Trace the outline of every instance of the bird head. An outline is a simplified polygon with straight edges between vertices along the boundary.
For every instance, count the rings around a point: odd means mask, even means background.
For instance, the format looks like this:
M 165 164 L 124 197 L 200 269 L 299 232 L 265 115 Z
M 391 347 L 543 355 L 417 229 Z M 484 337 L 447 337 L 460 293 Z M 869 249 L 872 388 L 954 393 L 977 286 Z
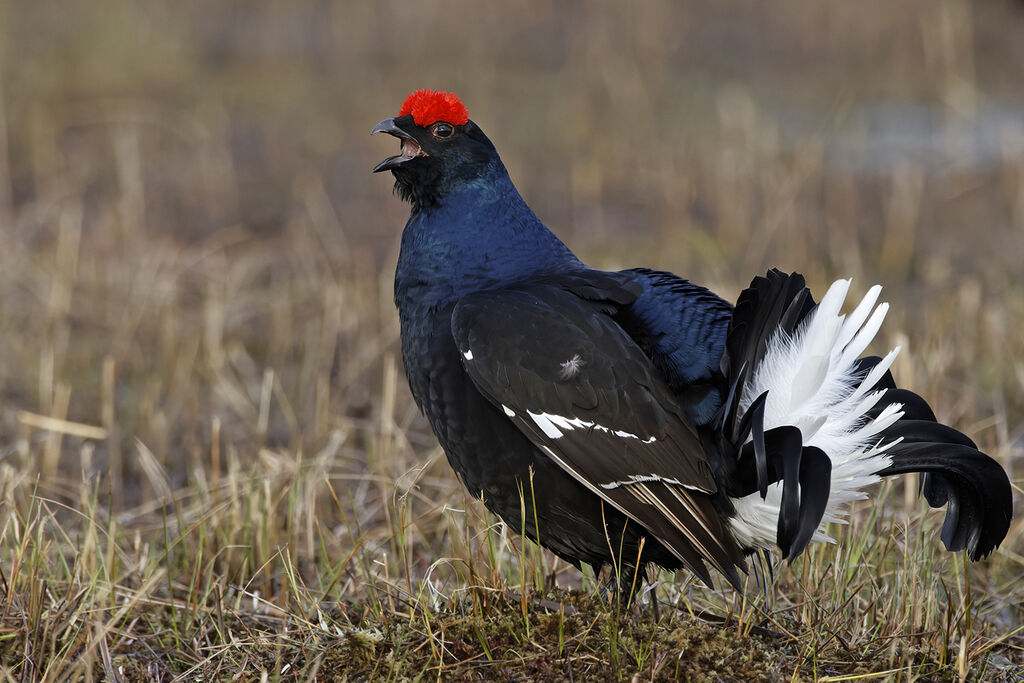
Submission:
M 451 93 L 417 89 L 407 97 L 396 117 L 382 120 L 370 133 L 386 133 L 399 139 L 400 145 L 399 154 L 387 158 L 374 167 L 373 172 L 390 171 L 395 175 L 395 192 L 418 208 L 438 203 L 448 193 L 484 176 L 501 165 L 493 145 L 475 123 L 469 119 L 467 110 L 457 96 Z

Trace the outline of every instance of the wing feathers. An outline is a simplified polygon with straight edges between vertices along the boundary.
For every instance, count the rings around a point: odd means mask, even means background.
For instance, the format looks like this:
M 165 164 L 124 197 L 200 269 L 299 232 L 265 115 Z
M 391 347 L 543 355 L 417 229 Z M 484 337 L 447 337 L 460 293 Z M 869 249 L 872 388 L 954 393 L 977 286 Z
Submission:
M 705 561 L 740 586 L 736 567 L 746 570 L 742 555 L 711 501 L 718 488 L 695 428 L 646 355 L 613 319 L 614 307 L 626 300 L 630 287 L 615 285 L 613 295 L 603 297 L 601 281 L 582 284 L 576 275 L 563 281 L 551 278 L 499 291 L 473 293 L 459 302 L 453 312 L 452 331 L 469 375 L 484 395 L 501 407 L 524 434 L 573 477 L 646 530 L 707 583 L 711 583 Z M 574 373 L 563 372 L 566 362 L 573 366 Z

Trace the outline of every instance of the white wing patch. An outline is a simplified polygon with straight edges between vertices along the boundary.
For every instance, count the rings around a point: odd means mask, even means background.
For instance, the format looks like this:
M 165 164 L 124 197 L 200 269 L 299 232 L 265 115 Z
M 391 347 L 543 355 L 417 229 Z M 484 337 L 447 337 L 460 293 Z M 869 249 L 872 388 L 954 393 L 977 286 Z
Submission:
M 471 350 L 466 350 L 463 354 L 464 359 L 469 361 L 473 360 L 473 354 Z
M 529 416 L 548 438 L 556 439 L 560 438 L 564 435 L 555 425 L 551 419 L 552 416 L 543 413 L 539 414 L 527 411 Z
M 567 432 L 577 429 L 594 430 L 613 434 L 618 437 L 636 439 L 646 444 L 654 443 L 658 439 L 654 436 L 643 439 L 637 435 L 623 430 L 614 430 L 605 426 L 577 418 L 569 418 L 557 415 L 544 413 L 535 413 L 527 410 L 527 413 L 548 438 L 557 439 L 564 435 L 563 430 Z
M 892 463 L 885 451 L 899 441 L 882 442 L 880 434 L 903 416 L 901 403 L 890 404 L 871 420 L 864 416 L 880 401 L 884 392 L 870 390 L 891 366 L 900 348 L 893 349 L 859 382 L 854 363 L 875 337 L 888 310 L 888 304 L 876 305 L 882 287 L 873 286 L 853 312 L 846 316 L 839 314 L 852 281 L 840 279 L 831 286 L 816 310 L 791 338 L 781 334 L 773 338 L 749 385 L 745 386 L 740 409 L 745 410 L 761 393 L 768 391 L 764 416 L 764 430 L 790 424 L 801 429 L 804 446 L 816 446 L 827 454 L 832 464 L 830 496 L 822 522 L 843 522 L 846 503 L 867 496 L 861 489 L 880 480 L 877 473 Z M 732 501 L 737 511 L 729 524 L 738 542 L 749 547 L 773 547 L 776 540 L 782 488 L 778 483 L 769 486 L 764 501 L 758 492 Z M 831 540 L 820 528 L 812 540 L 827 541 Z
M 704 489 L 687 485 L 682 483 L 676 479 L 661 476 L 652 473 L 647 475 L 630 475 L 628 479 L 610 482 L 598 485 L 603 489 L 610 490 L 624 486 L 628 486 L 639 483 L 648 482 L 660 482 L 667 484 L 678 486 L 692 490 L 704 491 Z
M 505 414 L 509 417 L 515 417 L 516 413 L 510 408 L 506 405 L 502 403 L 502 408 Z

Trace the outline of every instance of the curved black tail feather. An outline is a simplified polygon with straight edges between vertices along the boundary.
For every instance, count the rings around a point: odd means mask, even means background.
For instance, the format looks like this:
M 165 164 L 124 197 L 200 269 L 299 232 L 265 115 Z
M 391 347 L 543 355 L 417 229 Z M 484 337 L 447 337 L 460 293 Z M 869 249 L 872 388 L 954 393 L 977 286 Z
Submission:
M 948 551 L 967 550 L 971 559 L 976 561 L 988 555 L 1001 543 L 1009 529 L 1013 508 L 1011 487 L 1004 469 L 992 458 L 979 450 L 970 438 L 953 428 L 938 422 L 931 408 L 923 398 L 909 390 L 897 388 L 889 372 L 873 389 L 886 389 L 885 394 L 869 415 L 874 416 L 886 405 L 896 402 L 902 405 L 904 416 L 883 433 L 887 440 L 900 440 L 887 451 L 892 459 L 892 464 L 878 473 L 883 476 L 919 472 L 924 474 L 921 489 L 930 507 L 947 507 L 941 538 Z M 881 359 L 876 357 L 861 359 L 866 372 Z

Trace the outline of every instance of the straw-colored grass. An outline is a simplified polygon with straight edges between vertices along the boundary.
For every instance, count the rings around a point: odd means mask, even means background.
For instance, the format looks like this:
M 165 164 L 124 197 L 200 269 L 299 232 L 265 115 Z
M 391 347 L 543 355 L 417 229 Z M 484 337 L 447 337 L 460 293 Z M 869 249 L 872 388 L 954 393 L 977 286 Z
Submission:
M 390 180 L 367 172 L 391 147 L 365 135 L 413 86 L 449 87 L 460 92 L 539 214 L 596 267 L 650 265 L 674 270 L 733 298 L 752 275 L 773 265 L 804 271 L 819 294 L 832 278 L 853 275 L 857 292 L 880 280 L 892 306 L 882 346 L 904 345 L 894 373 L 1008 468 L 1020 499 L 1024 408 L 1024 132 L 1009 119 L 997 134 L 999 155 L 975 163 L 959 148 L 989 104 L 1017 94 L 1011 5 L 947 1 L 876 7 L 786 0 L 770 14 L 755 4 L 667 3 L 636 12 L 612 1 L 559 10 L 531 1 L 504 10 L 467 0 L 440 10 L 407 3 L 312 5 L 100 2 L 50 5 L 0 2 L 0 680 L 863 680 L 989 680 L 1024 676 L 1024 525 L 1017 517 L 1002 548 L 980 565 L 941 549 L 941 512 L 928 512 L 912 481 L 885 482 L 835 533 L 839 544 L 816 547 L 778 574 L 767 596 L 700 587 L 684 572 L 664 575 L 628 609 L 601 602 L 597 582 L 514 535 L 465 494 L 407 393 L 390 284 L 405 207 L 390 195 Z M 925 134 L 929 153 L 882 161 L 864 111 L 871 102 L 921 102 L 941 123 Z

